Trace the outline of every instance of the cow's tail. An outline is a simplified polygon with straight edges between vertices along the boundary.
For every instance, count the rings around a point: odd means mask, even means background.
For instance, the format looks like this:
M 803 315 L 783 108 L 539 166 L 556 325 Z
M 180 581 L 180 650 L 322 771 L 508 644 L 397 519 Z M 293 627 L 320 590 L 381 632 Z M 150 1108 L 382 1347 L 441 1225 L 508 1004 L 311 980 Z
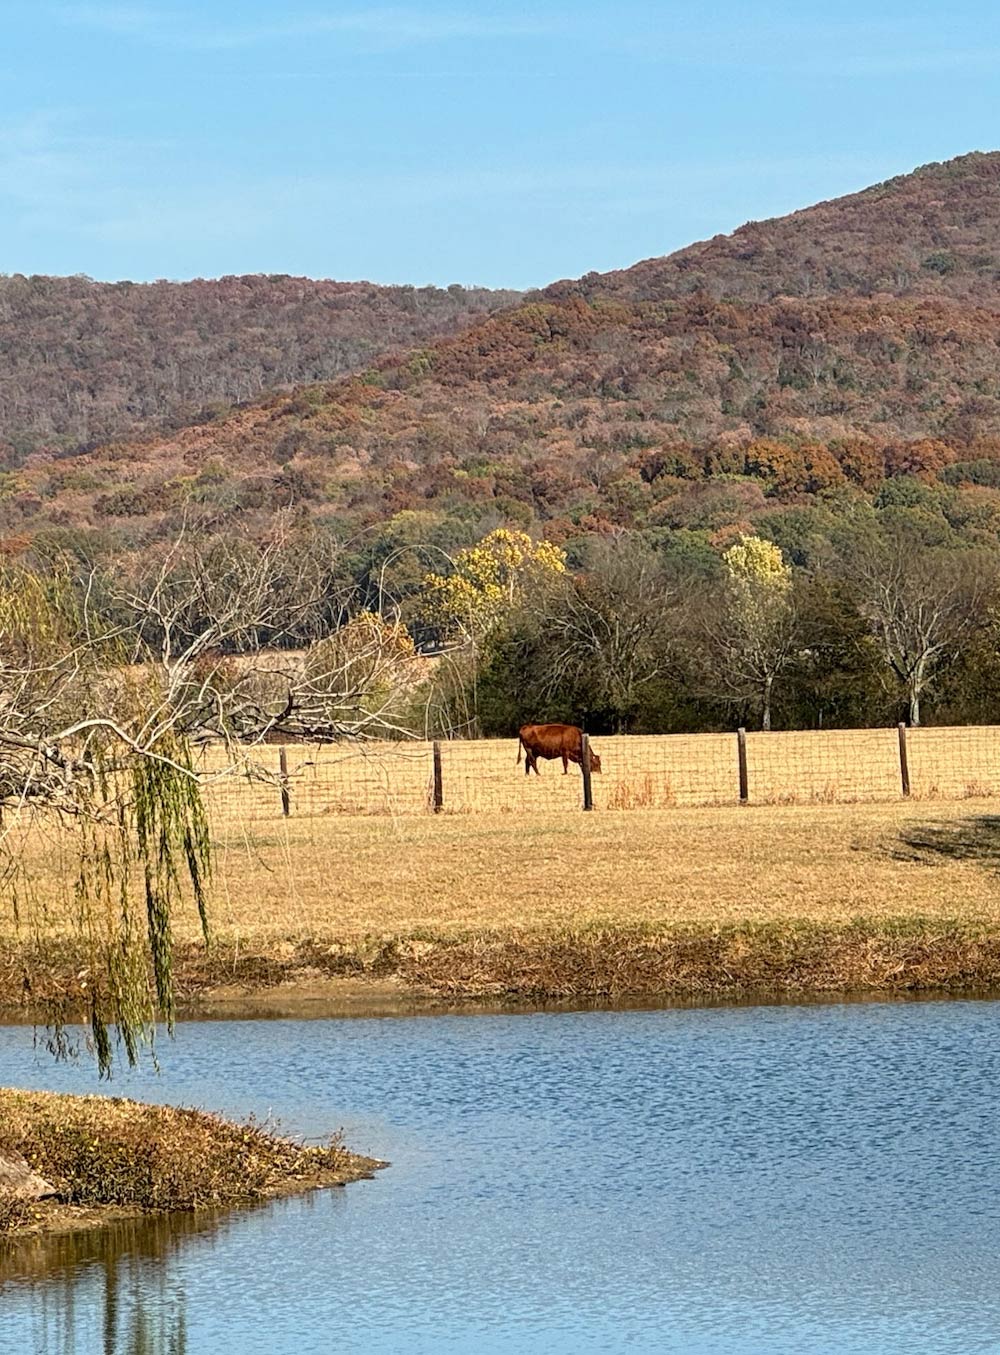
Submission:
M 518 740 L 518 746 L 517 765 L 520 765 L 522 760 L 523 740 L 519 733 Z

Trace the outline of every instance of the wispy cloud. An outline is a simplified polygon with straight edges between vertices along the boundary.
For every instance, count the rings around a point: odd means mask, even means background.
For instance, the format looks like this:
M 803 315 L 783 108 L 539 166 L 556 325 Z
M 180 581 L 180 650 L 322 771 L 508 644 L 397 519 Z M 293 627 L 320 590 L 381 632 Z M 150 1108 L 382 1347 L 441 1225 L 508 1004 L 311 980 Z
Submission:
M 329 36 L 386 48 L 433 44 L 457 40 L 531 36 L 553 30 L 552 20 L 501 13 L 493 17 L 460 10 L 431 11 L 425 8 L 387 7 L 360 8 L 332 14 L 307 11 L 285 13 L 280 19 L 263 19 L 232 23 L 206 22 L 200 14 L 175 9 L 97 3 L 60 6 L 53 12 L 62 22 L 119 37 L 178 48 L 215 51 Z
M 946 35 L 913 19 L 870 18 L 862 21 L 833 18 L 818 22 L 799 15 L 761 17 L 751 25 L 693 9 L 678 22 L 663 8 L 626 0 L 610 13 L 551 5 L 533 14 L 520 6 L 438 8 L 427 3 L 357 6 L 334 11 L 291 6 L 284 13 L 221 18 L 207 7 L 72 0 L 48 11 L 58 23 L 169 50 L 216 52 L 328 41 L 360 51 L 381 52 L 504 39 L 558 37 L 561 50 L 588 51 L 594 59 L 626 58 L 647 66 L 745 71 L 750 66 L 762 75 L 781 73 L 803 78 L 872 79 L 941 74 L 992 74 L 1000 59 L 1000 28 L 989 20 L 979 32 L 957 22 Z
M 177 148 L 165 138 L 109 137 L 88 132 L 70 109 L 47 109 L 16 121 L 0 122 L 0 216 L 7 228 L 41 232 L 62 232 L 70 220 L 77 235 L 100 235 L 109 216 L 144 199 L 142 188 L 129 186 L 129 178 L 137 166 L 146 165 Z
M 165 16 L 149 8 L 119 5 L 82 4 L 56 7 L 53 12 L 55 18 L 64 22 L 118 36 L 152 37 L 163 27 Z
M 75 190 L 86 183 L 88 172 L 93 173 L 101 158 L 101 148 L 95 138 L 72 134 L 67 125 L 71 120 L 57 110 L 43 110 L 19 120 L 0 124 L 0 199 L 10 208 L 33 209 L 54 201 L 64 206 Z
M 987 46 L 978 49 L 933 47 L 925 49 L 900 49 L 888 44 L 881 50 L 858 50 L 847 54 L 837 63 L 816 62 L 816 67 L 831 75 L 842 75 L 860 78 L 887 78 L 895 76 L 943 74 L 987 74 L 994 76 L 1000 62 L 1000 48 Z

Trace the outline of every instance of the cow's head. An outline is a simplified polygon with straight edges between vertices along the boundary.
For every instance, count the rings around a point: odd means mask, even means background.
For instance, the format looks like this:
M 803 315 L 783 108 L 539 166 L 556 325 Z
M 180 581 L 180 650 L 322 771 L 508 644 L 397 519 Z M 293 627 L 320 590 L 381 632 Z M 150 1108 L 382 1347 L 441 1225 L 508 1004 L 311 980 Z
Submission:
M 601 773 L 602 769 L 600 756 L 592 750 L 589 750 L 590 762 L 590 768 L 592 773 Z

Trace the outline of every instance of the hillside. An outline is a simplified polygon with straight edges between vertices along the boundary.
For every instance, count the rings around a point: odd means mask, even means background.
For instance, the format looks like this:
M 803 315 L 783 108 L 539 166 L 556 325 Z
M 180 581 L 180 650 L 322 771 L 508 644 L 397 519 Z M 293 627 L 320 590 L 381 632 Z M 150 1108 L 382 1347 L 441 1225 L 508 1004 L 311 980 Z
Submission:
M 552 285 L 545 293 L 554 301 L 573 296 L 613 298 L 634 302 L 682 298 L 700 292 L 713 298 L 763 303 L 781 296 L 812 299 L 846 293 L 864 296 L 949 297 L 996 309 L 1000 301 L 1000 154 L 975 152 L 944 163 L 931 164 L 849 196 L 816 205 L 773 220 L 748 222 L 731 234 L 695 244 L 664 258 L 646 260 L 628 269 Z
M 884 494 L 887 483 L 933 487 L 981 533 L 997 536 L 1000 524 L 1000 154 L 976 155 L 924 169 L 872 189 L 618 272 L 560 284 L 446 338 L 378 361 L 358 375 L 263 399 L 230 415 L 164 436 L 68 458 L 33 456 L 3 490 L 0 529 L 20 541 L 41 527 L 75 530 L 114 527 L 118 539 L 136 542 L 173 530 L 184 505 L 200 504 L 216 524 L 297 505 L 346 532 L 419 509 L 421 530 L 449 542 L 505 520 L 522 522 L 559 540 L 608 527 L 691 529 L 719 540 L 784 508 Z
M 262 392 L 330 378 L 362 367 L 385 351 L 449 333 L 473 319 L 518 299 L 518 294 L 481 289 L 389 287 L 278 276 L 247 276 L 176 283 L 98 283 L 84 277 L 63 278 L 0 276 L 0 469 L 13 465 L 30 449 L 67 447 L 135 434 L 147 425 L 162 428 L 186 422 L 206 409 L 259 397 Z

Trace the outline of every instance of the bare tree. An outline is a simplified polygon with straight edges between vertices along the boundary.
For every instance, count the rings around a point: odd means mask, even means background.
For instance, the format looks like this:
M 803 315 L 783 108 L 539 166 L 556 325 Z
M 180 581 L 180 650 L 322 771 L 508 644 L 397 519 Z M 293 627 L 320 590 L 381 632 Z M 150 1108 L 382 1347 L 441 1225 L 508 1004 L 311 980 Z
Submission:
M 748 618 L 744 598 L 735 596 L 731 584 L 705 594 L 695 627 L 696 666 L 701 670 L 700 686 L 706 696 L 754 710 L 761 731 L 771 730 L 776 686 L 796 661 L 802 646 L 799 613 L 794 592 L 779 599 L 769 597 L 752 618 Z
M 680 580 L 668 571 L 654 550 L 630 537 L 601 542 L 593 547 L 585 570 L 577 577 L 568 577 L 546 612 L 545 627 L 549 637 L 549 679 L 554 686 L 568 679 L 585 687 L 615 713 L 619 731 L 625 728 L 646 688 L 664 676 L 671 669 L 672 649 L 684 592 Z
M 844 566 L 858 606 L 887 669 L 905 691 L 910 725 L 920 725 L 922 700 L 942 668 L 955 658 L 974 630 L 986 621 L 988 604 L 995 586 L 995 565 L 983 552 L 926 545 L 917 533 L 898 526 L 855 542 Z
M 182 539 L 158 562 L 124 568 L 111 580 L 57 570 L 45 576 L 10 567 L 0 573 L 0 856 L 23 926 L 38 920 L 46 902 L 32 889 L 32 866 L 46 830 L 75 843 L 75 912 L 86 957 L 75 1001 L 85 1003 L 102 1072 L 112 1064 L 108 1028 L 113 1022 L 131 1060 L 157 1013 L 172 1020 L 171 915 L 185 893 L 194 897 L 208 938 L 206 902 L 210 852 L 197 749 L 210 741 L 229 750 L 212 779 L 240 772 L 270 776 L 255 764 L 254 749 L 273 737 L 322 740 L 406 735 L 400 712 L 415 681 L 413 642 L 397 618 L 350 612 L 351 597 L 330 597 L 328 558 L 281 541 L 202 545 Z M 293 651 L 272 648 L 293 633 L 316 633 L 314 643 Z M 341 623 L 322 636 L 323 618 L 333 612 Z

